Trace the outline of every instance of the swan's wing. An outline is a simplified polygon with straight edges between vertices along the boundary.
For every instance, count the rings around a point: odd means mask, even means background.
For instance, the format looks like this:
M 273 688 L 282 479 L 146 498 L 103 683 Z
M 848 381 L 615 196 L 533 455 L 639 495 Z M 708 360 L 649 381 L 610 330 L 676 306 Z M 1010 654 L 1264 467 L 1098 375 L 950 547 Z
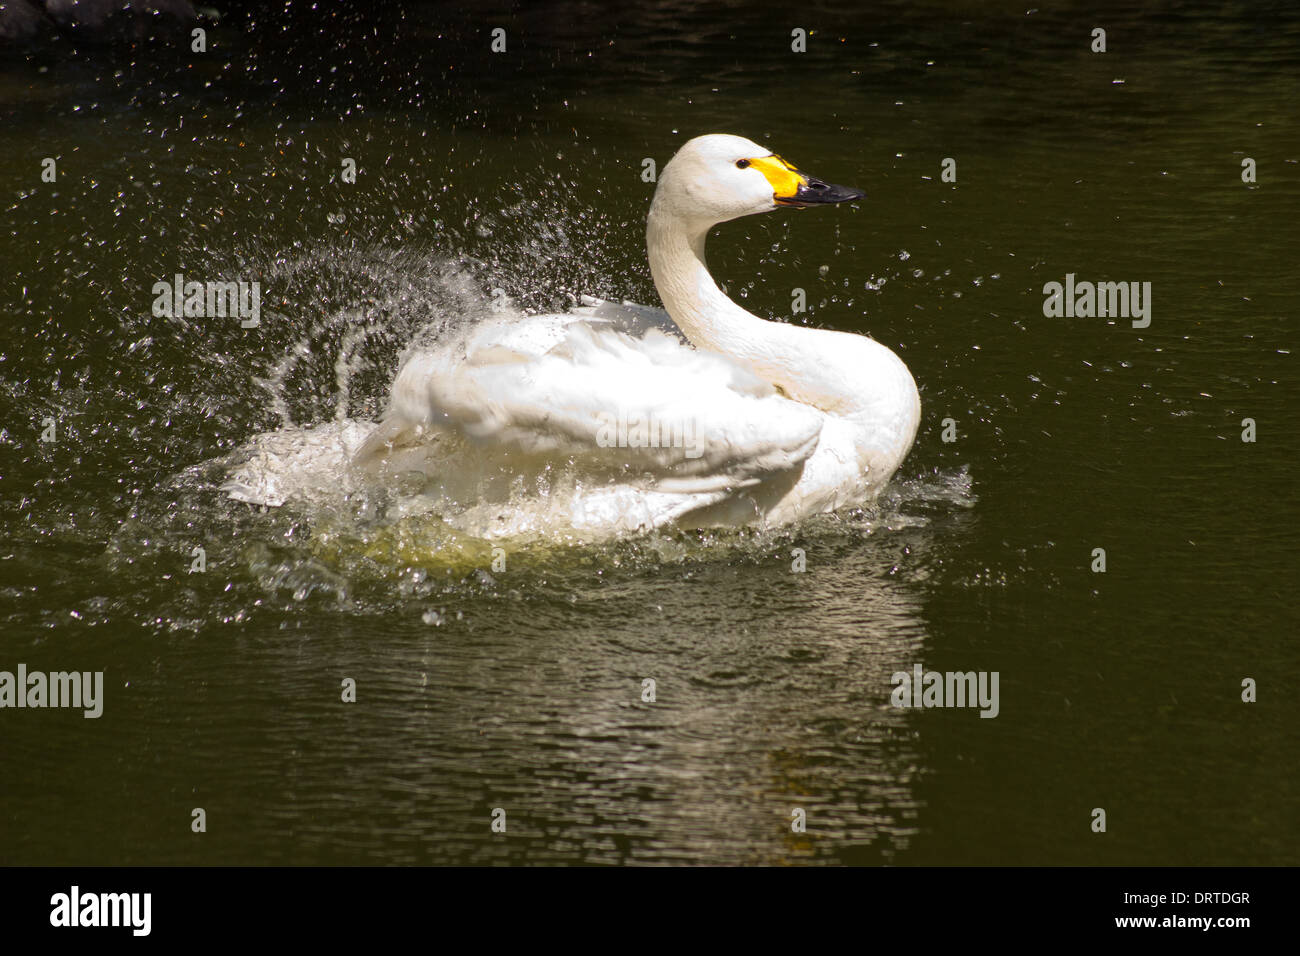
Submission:
M 584 295 L 579 306 L 568 313 L 522 316 L 516 313 L 479 323 L 465 338 L 464 342 L 454 353 L 461 357 L 484 352 L 492 348 L 505 349 L 529 357 L 540 357 L 562 343 L 573 326 L 590 326 L 597 329 L 621 332 L 639 339 L 653 330 L 685 343 L 685 339 L 666 311 L 628 302 L 618 303 Z
M 656 330 L 636 339 L 597 319 L 567 323 L 562 340 L 539 356 L 533 349 L 538 330 L 477 330 L 464 348 L 412 354 L 394 382 L 390 411 L 357 456 L 359 462 L 399 445 L 418 443 L 439 428 L 453 427 L 473 440 L 515 454 L 568 458 L 586 469 L 618 475 L 664 492 L 694 494 L 748 486 L 800 465 L 815 450 L 823 419 L 818 411 L 780 397 L 771 386 L 718 355 L 698 351 Z
M 653 329 L 684 342 L 681 332 L 665 310 L 624 301 L 620 303 L 583 295 L 580 307 L 575 308 L 571 314 L 592 323 L 604 322 L 616 330 L 640 338 Z

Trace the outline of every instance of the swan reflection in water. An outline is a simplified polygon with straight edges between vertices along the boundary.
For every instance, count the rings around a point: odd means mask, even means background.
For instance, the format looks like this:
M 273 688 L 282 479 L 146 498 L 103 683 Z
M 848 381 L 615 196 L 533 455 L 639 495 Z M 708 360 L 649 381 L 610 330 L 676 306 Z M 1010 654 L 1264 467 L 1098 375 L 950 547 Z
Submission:
M 297 840 L 321 840 L 320 854 L 341 846 L 384 845 L 414 861 L 779 863 L 801 860 L 889 863 L 903 858 L 925 816 L 918 790 L 930 760 L 923 719 L 890 705 L 891 675 L 925 659 L 927 627 L 915 585 L 881 572 L 893 560 L 919 560 L 951 531 L 940 524 L 890 529 L 846 528 L 836 519 L 813 519 L 809 537 L 798 536 L 814 563 L 806 574 L 721 542 L 654 572 L 635 566 L 638 547 L 670 548 L 653 533 L 634 545 L 571 548 L 530 560 L 511 551 L 511 569 L 471 600 L 437 599 L 449 619 L 464 605 L 466 622 L 402 630 L 402 639 L 368 640 L 378 621 L 265 648 L 263 665 L 276 671 L 285 687 L 318 688 L 321 672 L 344 661 L 367 674 L 368 706 L 335 728 L 334 745 L 294 763 L 300 786 L 327 779 L 339 807 L 367 806 L 364 816 L 333 812 Z M 267 765 L 249 771 L 274 785 L 285 771 L 279 757 L 319 730 L 320 715 L 309 708 L 285 708 L 283 718 L 265 726 Z M 506 838 L 484 841 L 490 811 L 500 806 L 509 817 Z M 806 813 L 806 833 L 793 830 L 795 809 Z M 354 762 L 368 771 L 340 776 L 337 768 Z M 597 581 L 587 560 L 592 555 L 605 570 Z M 382 782 L 384 802 L 375 807 L 375 782 Z

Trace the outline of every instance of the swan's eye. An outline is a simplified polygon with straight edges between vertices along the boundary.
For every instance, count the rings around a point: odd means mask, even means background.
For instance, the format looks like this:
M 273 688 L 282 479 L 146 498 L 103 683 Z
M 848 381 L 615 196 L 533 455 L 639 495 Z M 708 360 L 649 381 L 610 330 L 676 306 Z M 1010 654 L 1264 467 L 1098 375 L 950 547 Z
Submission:
M 750 165 L 750 161 L 747 159 L 740 159 L 735 164 L 737 168 L 741 169 L 745 169 Z

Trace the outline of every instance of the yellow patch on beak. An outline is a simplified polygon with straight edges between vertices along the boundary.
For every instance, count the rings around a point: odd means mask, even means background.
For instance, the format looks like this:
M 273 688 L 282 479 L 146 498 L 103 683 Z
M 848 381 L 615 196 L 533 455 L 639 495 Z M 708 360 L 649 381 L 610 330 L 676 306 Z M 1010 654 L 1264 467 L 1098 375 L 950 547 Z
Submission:
M 749 160 L 750 167 L 759 170 L 772 186 L 775 201 L 793 200 L 799 187 L 807 184 L 807 178 L 792 165 L 777 155 L 771 155 Z

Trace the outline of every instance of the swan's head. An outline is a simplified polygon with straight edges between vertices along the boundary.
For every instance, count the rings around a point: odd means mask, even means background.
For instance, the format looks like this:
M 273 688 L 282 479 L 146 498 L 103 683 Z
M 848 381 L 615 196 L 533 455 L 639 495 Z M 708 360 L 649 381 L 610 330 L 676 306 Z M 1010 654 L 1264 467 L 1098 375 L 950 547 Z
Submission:
M 680 148 L 661 173 L 651 211 L 663 211 L 676 218 L 707 227 L 743 216 L 770 211 L 780 207 L 803 207 L 843 202 L 863 198 L 864 194 L 859 190 L 827 183 L 805 174 L 769 150 L 743 137 L 725 134 L 708 134 L 691 139 Z

